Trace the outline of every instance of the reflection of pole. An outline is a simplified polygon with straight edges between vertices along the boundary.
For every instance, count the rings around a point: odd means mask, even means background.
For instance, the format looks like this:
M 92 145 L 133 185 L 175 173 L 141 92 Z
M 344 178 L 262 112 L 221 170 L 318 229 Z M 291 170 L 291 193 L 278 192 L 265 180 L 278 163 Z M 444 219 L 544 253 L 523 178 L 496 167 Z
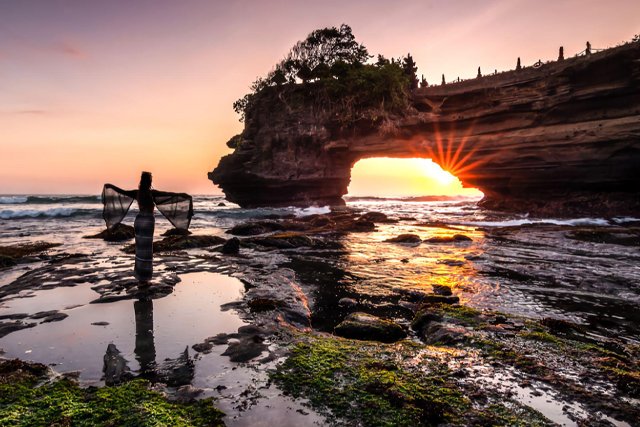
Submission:
M 140 299 L 134 303 L 136 330 L 135 355 L 140 367 L 140 372 L 141 376 L 146 377 L 153 376 L 155 372 L 155 363 L 156 355 L 153 332 L 153 303 L 151 299 Z

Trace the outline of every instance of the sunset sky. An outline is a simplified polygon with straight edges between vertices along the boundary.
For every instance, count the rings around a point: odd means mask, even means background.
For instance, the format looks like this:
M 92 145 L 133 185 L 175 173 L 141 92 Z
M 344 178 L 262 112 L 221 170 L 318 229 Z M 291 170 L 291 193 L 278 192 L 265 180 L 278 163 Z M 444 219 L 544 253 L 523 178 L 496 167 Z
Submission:
M 315 29 L 348 23 L 359 41 L 373 54 L 398 57 L 410 51 L 429 83 L 439 82 L 443 72 L 449 79 L 474 77 L 480 65 L 485 72 L 514 68 L 518 55 L 524 64 L 556 58 L 558 47 L 563 44 L 566 57 L 583 50 L 588 39 L 595 49 L 616 45 L 640 33 L 640 1 L 555 0 L 449 1 L 341 1 L 87 0 L 0 0 L 0 193 L 99 193 L 104 181 L 127 187 L 136 186 L 140 170 L 153 171 L 155 188 L 211 195 L 220 192 L 205 176 L 229 150 L 224 143 L 243 128 L 232 108 L 233 101 L 245 94 L 256 76 L 266 74 L 294 43 Z M 378 161 L 357 166 L 351 194 L 390 195 L 393 188 L 381 194 L 380 179 L 386 180 Z M 423 178 L 413 177 L 417 194 L 452 193 L 440 185 L 428 172 Z

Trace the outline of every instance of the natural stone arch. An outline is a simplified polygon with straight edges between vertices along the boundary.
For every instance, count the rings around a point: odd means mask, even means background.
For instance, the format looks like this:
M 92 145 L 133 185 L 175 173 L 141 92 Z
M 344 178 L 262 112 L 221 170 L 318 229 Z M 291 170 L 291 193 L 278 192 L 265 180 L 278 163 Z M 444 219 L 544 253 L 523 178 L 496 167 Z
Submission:
M 274 109 L 272 105 L 260 106 L 236 142 L 235 152 L 223 158 L 208 178 L 221 187 L 228 199 L 244 207 L 343 204 L 353 164 L 360 159 L 371 157 L 412 157 L 429 158 L 454 174 L 467 186 L 479 188 L 485 195 L 484 206 L 545 214 L 625 213 L 638 214 L 640 208 L 640 43 L 632 43 L 611 50 L 544 65 L 537 69 L 529 68 L 449 85 L 421 88 L 412 92 L 413 113 L 387 121 L 376 129 L 358 128 L 337 131 L 318 121 L 316 112 L 308 111 L 292 116 L 285 107 Z M 456 162 L 449 164 L 450 153 L 457 155 Z

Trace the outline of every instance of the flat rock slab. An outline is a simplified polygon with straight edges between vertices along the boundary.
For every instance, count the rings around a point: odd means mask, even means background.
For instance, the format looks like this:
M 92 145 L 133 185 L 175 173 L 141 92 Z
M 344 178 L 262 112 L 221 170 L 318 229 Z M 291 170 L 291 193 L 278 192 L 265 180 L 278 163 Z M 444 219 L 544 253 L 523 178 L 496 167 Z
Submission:
M 397 341 L 406 337 L 406 334 L 403 328 L 395 322 L 383 319 L 366 313 L 356 312 L 349 315 L 339 324 L 335 328 L 335 334 L 345 338 L 373 341 L 378 341 L 388 343 Z

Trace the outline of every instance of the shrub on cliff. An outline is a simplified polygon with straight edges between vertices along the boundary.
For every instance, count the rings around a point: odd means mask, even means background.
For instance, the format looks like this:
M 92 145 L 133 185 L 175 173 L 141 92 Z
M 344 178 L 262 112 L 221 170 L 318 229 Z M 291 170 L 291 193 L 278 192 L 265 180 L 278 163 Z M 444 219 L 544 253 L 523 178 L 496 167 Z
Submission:
M 400 113 L 408 107 L 408 91 L 414 84 L 407 71 L 406 59 L 404 66 L 401 61 L 389 61 L 380 56 L 375 64 L 364 63 L 371 57 L 365 47 L 356 41 L 349 26 L 344 24 L 339 28 L 333 27 L 316 30 L 309 34 L 306 39 L 296 43 L 285 58 L 264 78 L 260 77 L 252 84 L 250 93 L 234 103 L 234 110 L 241 115 L 241 122 L 250 116 L 259 102 L 283 101 L 290 112 L 310 107 L 323 112 L 326 117 L 336 121 L 342 126 L 362 119 L 375 122 L 388 113 Z M 415 74 L 415 64 L 409 55 L 411 70 Z

